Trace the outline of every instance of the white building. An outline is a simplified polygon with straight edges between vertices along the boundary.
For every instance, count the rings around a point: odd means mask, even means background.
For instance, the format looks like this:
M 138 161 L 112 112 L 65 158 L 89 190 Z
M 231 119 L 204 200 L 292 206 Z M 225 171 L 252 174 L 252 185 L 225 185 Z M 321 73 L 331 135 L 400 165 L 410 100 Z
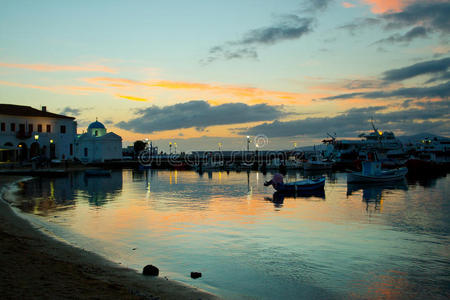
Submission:
M 76 157 L 81 161 L 85 163 L 96 162 L 103 162 L 106 160 L 115 160 L 122 159 L 122 138 L 116 134 L 112 132 L 107 133 L 105 126 L 102 123 L 95 121 L 89 125 L 87 133 L 81 134 L 78 138 L 76 144 Z
M 45 105 L 41 110 L 35 109 L 29 106 L 24 106 L 8 104 L 0 104 L 0 161 L 12 161 L 27 160 L 39 155 L 49 158 L 64 159 L 74 159 L 74 146 L 76 139 L 77 124 L 74 120 L 75 118 L 47 112 Z

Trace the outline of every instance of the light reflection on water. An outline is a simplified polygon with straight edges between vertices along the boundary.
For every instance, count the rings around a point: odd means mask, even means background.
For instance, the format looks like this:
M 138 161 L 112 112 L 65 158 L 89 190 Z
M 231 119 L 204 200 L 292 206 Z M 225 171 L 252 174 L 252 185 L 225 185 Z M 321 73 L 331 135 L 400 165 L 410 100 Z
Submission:
M 283 299 L 314 298 L 324 299 L 343 298 L 448 298 L 450 282 L 448 272 L 450 265 L 449 236 L 450 230 L 449 177 L 413 180 L 386 185 L 347 185 L 345 173 L 328 173 L 324 193 L 306 194 L 295 197 L 279 195 L 270 187 L 264 187 L 263 182 L 272 176 L 256 172 L 216 172 L 200 174 L 189 171 L 113 171 L 111 177 L 85 177 L 83 173 L 74 173 L 66 178 L 40 178 L 24 183 L 21 195 L 24 200 L 16 203 L 22 210 L 40 215 L 50 222 L 66 229 L 63 233 L 68 240 L 78 234 L 99 241 L 102 246 L 86 242 L 94 250 L 137 270 L 150 263 L 158 266 L 164 276 L 206 289 L 227 298 L 246 298 Z M 291 172 L 286 175 L 286 181 L 298 180 L 313 174 Z M 190 271 L 201 271 L 204 277 L 195 281 L 189 278 Z

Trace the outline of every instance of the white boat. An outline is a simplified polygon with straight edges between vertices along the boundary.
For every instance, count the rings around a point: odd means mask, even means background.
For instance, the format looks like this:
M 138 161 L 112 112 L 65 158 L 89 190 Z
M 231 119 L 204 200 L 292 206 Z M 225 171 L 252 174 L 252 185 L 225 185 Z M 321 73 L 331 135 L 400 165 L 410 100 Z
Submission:
M 332 169 L 334 163 L 335 162 L 329 159 L 325 159 L 323 155 L 316 151 L 315 145 L 314 147 L 314 151 L 312 155 L 308 158 L 308 160 L 303 163 L 303 168 L 305 171 L 324 170 L 328 170 Z
M 308 161 L 303 163 L 303 166 L 304 170 L 308 171 L 319 170 L 328 170 L 332 169 L 333 165 L 333 163 L 332 161 L 320 160 L 308 160 Z
M 389 182 L 399 180 L 404 178 L 408 171 L 408 169 L 404 168 L 388 170 L 383 170 L 381 167 L 381 162 L 377 161 L 363 161 L 362 164 L 362 172 L 353 172 L 347 174 L 347 183 L 366 182 Z

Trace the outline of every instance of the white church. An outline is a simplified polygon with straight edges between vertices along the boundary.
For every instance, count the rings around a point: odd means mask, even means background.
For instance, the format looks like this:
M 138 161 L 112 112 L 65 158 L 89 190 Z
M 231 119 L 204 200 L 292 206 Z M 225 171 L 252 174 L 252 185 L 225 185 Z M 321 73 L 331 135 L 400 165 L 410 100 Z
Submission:
M 122 138 L 118 135 L 112 132 L 108 132 L 104 125 L 96 120 L 88 126 L 87 132 L 78 136 L 75 146 L 76 152 L 76 156 L 82 163 L 103 162 L 106 160 L 113 160 L 122 159 Z

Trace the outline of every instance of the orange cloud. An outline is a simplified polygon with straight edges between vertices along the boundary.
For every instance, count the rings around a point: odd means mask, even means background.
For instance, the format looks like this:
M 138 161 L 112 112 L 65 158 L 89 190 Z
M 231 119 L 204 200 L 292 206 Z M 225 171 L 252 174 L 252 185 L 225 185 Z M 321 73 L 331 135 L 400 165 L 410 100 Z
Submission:
M 117 97 L 126 99 L 134 101 L 148 101 L 148 99 L 131 96 L 123 95 L 116 94 L 115 96 L 117 96 Z
M 100 65 L 83 65 L 79 66 L 73 65 L 61 65 L 39 64 L 15 64 L 0 62 L 0 67 L 13 68 L 24 69 L 36 71 L 46 72 L 69 71 L 74 71 L 95 72 L 118 73 L 115 69 Z
M 88 83 L 109 87 L 125 88 L 136 87 L 156 88 L 173 91 L 184 90 L 193 90 L 199 92 L 205 93 L 207 97 L 214 96 L 220 96 L 227 99 L 226 102 L 234 102 L 228 98 L 230 97 L 234 97 L 239 101 L 243 101 L 242 97 L 246 100 L 261 103 L 275 102 L 279 103 L 298 104 L 305 104 L 311 97 L 308 95 L 298 93 L 278 91 L 268 90 L 258 88 L 226 85 L 216 85 L 205 83 L 187 82 L 164 80 L 139 81 L 122 78 L 100 77 L 95 78 L 89 78 L 85 79 Z M 221 102 L 219 101 L 221 100 L 215 99 L 213 100 Z
M 343 2 L 341 3 L 343 7 L 347 8 L 351 8 L 356 6 L 355 5 L 351 3 L 347 2 Z
M 78 95 L 86 94 L 88 92 L 104 92 L 104 90 L 100 88 L 93 87 L 73 86 L 43 86 L 30 84 L 16 83 L 18 82 L 0 81 L 0 85 L 12 86 L 22 88 L 35 89 L 47 91 L 59 94 L 63 94 Z
M 410 2 L 409 0 L 363 0 L 363 2 L 371 6 L 371 10 L 372 12 L 377 14 L 384 13 L 390 11 L 398 12 Z

